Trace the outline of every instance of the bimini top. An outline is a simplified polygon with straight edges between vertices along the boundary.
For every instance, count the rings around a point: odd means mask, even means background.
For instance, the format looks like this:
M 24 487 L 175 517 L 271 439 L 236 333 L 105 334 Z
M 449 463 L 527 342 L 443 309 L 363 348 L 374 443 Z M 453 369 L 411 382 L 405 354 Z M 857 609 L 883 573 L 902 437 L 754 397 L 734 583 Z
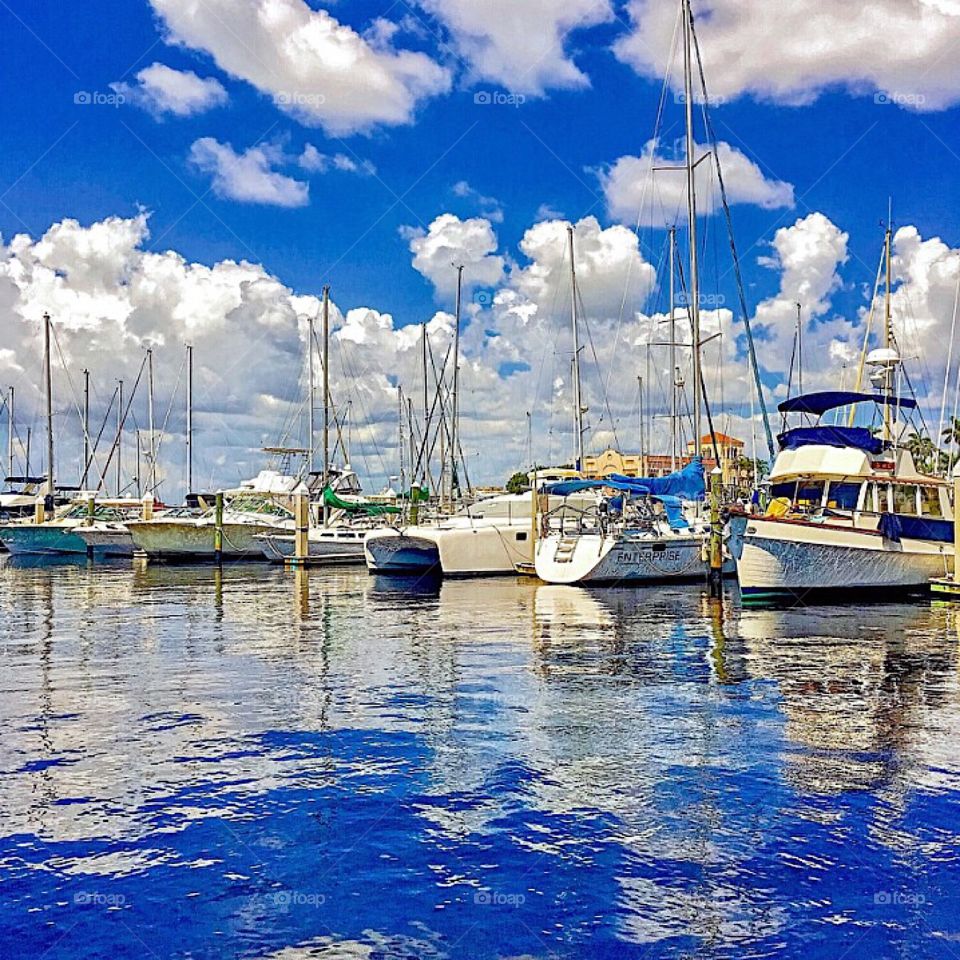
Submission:
M 882 405 L 888 404 L 911 410 L 917 406 L 916 401 L 910 398 L 889 397 L 884 395 L 849 391 L 822 391 L 789 398 L 778 405 L 778 410 L 783 413 L 799 412 L 819 416 L 832 409 L 860 402 L 871 402 Z

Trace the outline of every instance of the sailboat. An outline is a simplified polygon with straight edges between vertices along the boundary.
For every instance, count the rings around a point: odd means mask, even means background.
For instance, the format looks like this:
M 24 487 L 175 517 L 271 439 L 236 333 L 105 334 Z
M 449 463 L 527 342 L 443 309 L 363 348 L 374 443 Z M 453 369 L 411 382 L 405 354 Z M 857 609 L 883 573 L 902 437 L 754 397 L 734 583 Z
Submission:
M 783 416 L 798 415 L 817 421 L 782 431 L 779 438 L 780 449 L 769 476 L 771 501 L 764 515 L 735 514 L 731 519 L 730 549 L 735 558 L 742 597 L 747 602 L 769 601 L 808 602 L 826 594 L 848 596 L 855 593 L 926 589 L 931 578 L 944 576 L 953 570 L 954 536 L 952 489 L 947 479 L 920 473 L 910 450 L 903 445 L 900 413 L 916 408 L 916 399 L 900 395 L 897 386 L 902 360 L 893 330 L 890 293 L 891 231 L 888 225 L 885 240 L 887 279 L 883 344 L 864 357 L 877 392 L 829 391 L 796 396 L 778 405 Z M 854 426 L 855 412 L 865 406 L 883 417 L 879 436 L 867 427 Z M 823 422 L 825 414 L 845 408 L 852 410 L 845 424 Z
M 547 491 L 562 495 L 592 490 L 597 494 L 590 510 L 571 519 L 547 516 L 535 556 L 536 575 L 548 583 L 566 584 L 701 578 L 704 572 L 702 556 L 709 527 L 698 521 L 699 510 L 689 519 L 683 504 L 704 499 L 705 489 L 702 461 L 696 456 L 686 468 L 662 478 L 634 478 L 619 476 L 557 485 Z M 686 93 L 687 143 L 686 159 L 691 293 L 689 309 L 693 332 L 694 436 L 701 437 L 699 280 L 698 275 L 695 195 L 689 0 L 682 0 L 685 45 L 684 70 Z M 583 455 L 583 431 L 577 339 L 577 285 L 572 231 L 570 246 L 574 341 L 574 407 L 578 465 Z M 671 230 L 671 356 L 675 346 L 672 273 L 674 235 Z M 675 396 L 671 403 L 675 431 Z
M 314 463 L 315 438 L 316 382 L 314 371 L 314 318 L 310 317 L 308 323 L 307 383 L 308 435 L 307 451 L 308 487 L 311 493 L 311 523 L 307 535 L 309 561 L 320 564 L 364 564 L 363 541 L 368 531 L 389 513 L 399 513 L 399 508 L 372 503 L 362 496 L 359 478 L 347 462 L 340 470 L 332 466 L 330 438 L 332 403 L 329 378 L 330 362 L 330 287 L 324 286 L 322 296 L 322 353 L 321 357 L 323 410 L 322 439 L 323 459 L 322 470 L 316 471 Z M 293 531 L 285 528 L 259 534 L 254 538 L 264 557 L 272 562 L 282 562 L 296 556 L 296 538 Z M 345 459 L 350 459 L 344 443 L 342 449 Z
M 544 535 L 537 544 L 535 564 L 537 575 L 548 583 L 627 582 L 701 579 L 707 572 L 706 555 L 712 532 L 718 548 L 710 566 L 711 588 L 719 591 L 723 565 L 719 547 L 719 519 L 713 529 L 702 508 L 706 488 L 702 461 L 697 450 L 689 465 L 665 477 L 635 478 L 617 475 L 553 488 L 550 493 L 596 491 L 595 507 L 573 523 L 547 516 Z M 692 331 L 693 435 L 701 448 L 704 441 L 716 444 L 712 423 L 705 437 L 703 430 L 704 405 L 701 348 L 700 286 L 695 179 L 697 162 L 693 118 L 695 98 L 693 87 L 694 34 L 691 0 L 681 0 L 685 118 L 685 163 L 686 189 L 688 251 L 688 314 Z M 671 412 L 676 452 L 676 368 L 673 352 L 676 343 L 672 277 L 674 234 L 670 232 L 671 264 L 671 378 L 674 382 Z M 579 419 L 579 380 L 575 363 L 575 412 Z M 576 424 L 578 457 L 582 455 L 582 422 Z M 576 273 L 571 263 L 571 277 L 576 305 Z M 744 320 L 753 353 L 745 310 Z M 715 159 L 720 180 L 719 157 Z

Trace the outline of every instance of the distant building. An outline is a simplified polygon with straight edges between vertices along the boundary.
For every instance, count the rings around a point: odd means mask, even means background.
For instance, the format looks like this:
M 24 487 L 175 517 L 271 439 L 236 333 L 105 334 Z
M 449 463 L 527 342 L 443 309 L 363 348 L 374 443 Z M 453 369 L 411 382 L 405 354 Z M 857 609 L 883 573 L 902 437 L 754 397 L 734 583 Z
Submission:
M 742 440 L 717 432 L 713 436 L 705 435 L 701 438 L 700 453 L 706 465 L 709 461 L 708 470 L 712 470 L 716 462 L 714 456 L 714 438 L 719 453 L 720 463 L 723 476 L 722 481 L 725 486 L 740 485 L 743 478 L 742 461 L 745 444 Z M 688 454 L 692 455 L 694 451 L 694 443 L 691 439 L 687 445 Z
M 669 454 L 653 454 L 625 453 L 609 448 L 597 455 L 584 457 L 582 473 L 589 479 L 600 479 L 613 473 L 634 477 L 641 476 L 663 476 L 690 463 L 694 452 L 694 441 L 689 441 L 686 455 L 678 455 L 674 464 Z M 724 486 L 741 486 L 745 478 L 748 482 L 751 478 L 744 474 L 741 462 L 745 444 L 742 440 L 717 432 L 716 437 Z M 706 470 L 711 471 L 716 465 L 712 438 L 708 435 L 701 438 L 701 452 Z

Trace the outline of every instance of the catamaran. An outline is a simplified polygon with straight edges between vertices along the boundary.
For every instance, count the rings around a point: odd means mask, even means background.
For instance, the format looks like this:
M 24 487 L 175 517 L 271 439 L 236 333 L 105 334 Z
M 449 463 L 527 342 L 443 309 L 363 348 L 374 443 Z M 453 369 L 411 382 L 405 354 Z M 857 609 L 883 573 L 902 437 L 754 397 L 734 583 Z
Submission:
M 461 509 L 452 516 L 405 527 L 384 527 L 367 534 L 364 545 L 368 569 L 373 573 L 399 575 L 435 574 L 447 577 L 513 574 L 532 563 L 538 515 L 546 510 L 563 511 L 586 507 L 589 501 L 583 494 L 571 499 L 542 493 L 553 483 L 579 478 L 579 472 L 558 468 L 538 471 L 530 476 L 537 493 L 518 494 L 502 494 L 482 499 Z

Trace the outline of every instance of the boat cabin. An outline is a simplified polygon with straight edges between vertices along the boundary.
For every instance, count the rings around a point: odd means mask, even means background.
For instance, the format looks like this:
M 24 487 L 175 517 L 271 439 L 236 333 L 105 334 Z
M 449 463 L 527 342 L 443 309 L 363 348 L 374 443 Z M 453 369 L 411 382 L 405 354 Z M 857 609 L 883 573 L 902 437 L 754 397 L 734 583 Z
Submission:
M 769 476 L 769 515 L 843 519 L 857 526 L 876 527 L 883 514 L 906 518 L 921 518 L 934 522 L 939 539 L 946 533 L 935 523 L 953 520 L 952 486 L 946 479 L 920 474 L 910 451 L 874 434 L 869 428 L 821 423 L 824 412 L 855 403 L 894 404 L 900 409 L 913 409 L 916 401 L 879 395 L 831 391 L 792 398 L 778 405 L 781 413 L 800 413 L 817 418 L 817 423 L 788 429 L 779 435 L 780 449 Z

